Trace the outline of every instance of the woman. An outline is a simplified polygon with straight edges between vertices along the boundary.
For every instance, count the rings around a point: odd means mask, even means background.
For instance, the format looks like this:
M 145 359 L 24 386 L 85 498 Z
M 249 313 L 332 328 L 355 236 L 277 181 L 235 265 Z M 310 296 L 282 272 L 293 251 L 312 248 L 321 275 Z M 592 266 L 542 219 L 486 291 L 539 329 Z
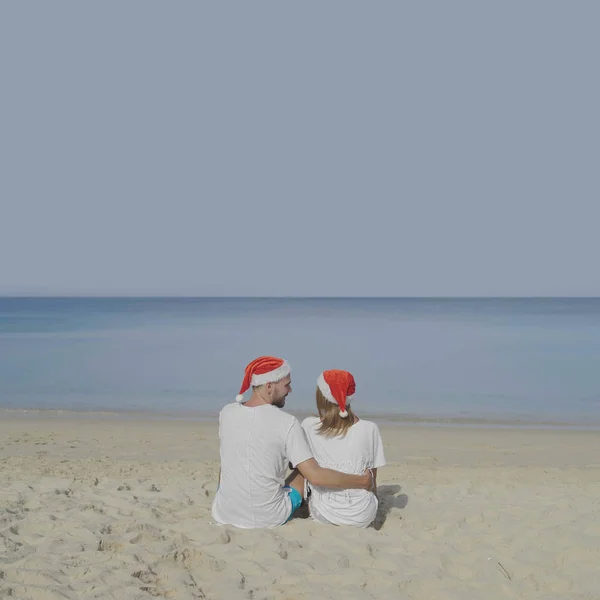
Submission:
M 327 370 L 320 375 L 317 382 L 316 400 L 319 417 L 308 417 L 302 423 L 314 456 L 321 467 L 333 469 L 350 474 L 361 474 L 367 469 L 371 470 L 373 477 L 373 490 L 334 490 L 317 486 L 310 486 L 311 493 L 309 507 L 312 518 L 320 523 L 366 527 L 375 519 L 378 506 L 376 491 L 377 468 L 385 465 L 382 440 L 377 425 L 372 422 L 360 419 L 352 411 L 349 402 L 355 391 L 355 380 L 349 372 L 340 370 Z

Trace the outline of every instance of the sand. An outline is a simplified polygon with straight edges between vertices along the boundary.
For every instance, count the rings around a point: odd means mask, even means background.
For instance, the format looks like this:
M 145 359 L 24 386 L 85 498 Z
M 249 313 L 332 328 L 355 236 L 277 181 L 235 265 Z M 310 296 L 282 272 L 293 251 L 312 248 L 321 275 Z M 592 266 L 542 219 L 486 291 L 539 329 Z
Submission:
M 413 426 L 381 427 L 389 466 L 380 470 L 380 509 L 375 527 L 364 530 L 323 526 L 301 517 L 273 530 L 239 530 L 214 524 L 209 516 L 218 472 L 217 429 L 215 423 L 169 420 L 92 418 L 6 411 L 0 414 L 0 598 L 39 600 L 94 598 L 128 600 L 154 597 L 184 599 L 351 598 L 470 599 L 600 599 L 600 432 L 583 431 L 452 428 Z

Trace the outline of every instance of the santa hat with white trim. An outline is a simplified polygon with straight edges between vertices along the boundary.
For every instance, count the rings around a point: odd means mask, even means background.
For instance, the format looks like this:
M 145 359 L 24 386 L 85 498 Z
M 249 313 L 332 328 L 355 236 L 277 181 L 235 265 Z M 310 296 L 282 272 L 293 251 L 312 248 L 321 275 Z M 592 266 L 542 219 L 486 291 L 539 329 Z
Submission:
M 291 368 L 289 364 L 286 360 L 280 358 L 268 356 L 262 356 L 249 363 L 246 368 L 244 377 L 240 391 L 236 398 L 236 402 L 243 402 L 243 394 L 251 387 L 255 387 L 270 383 L 275 383 L 291 374 Z
M 353 396 L 356 388 L 354 377 L 348 371 L 338 370 L 327 370 L 319 375 L 317 383 L 318 388 L 326 399 L 330 402 L 339 406 L 340 410 L 340 416 L 345 419 L 348 415 L 346 408 Z

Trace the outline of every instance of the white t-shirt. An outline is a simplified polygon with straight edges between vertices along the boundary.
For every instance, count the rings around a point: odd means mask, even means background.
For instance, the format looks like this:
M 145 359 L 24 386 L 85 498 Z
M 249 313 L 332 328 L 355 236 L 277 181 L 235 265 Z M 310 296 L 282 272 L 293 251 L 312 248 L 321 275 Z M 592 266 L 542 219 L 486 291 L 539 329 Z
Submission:
M 256 407 L 248 407 L 236 402 L 225 406 L 220 413 L 219 426 L 221 469 L 221 480 L 212 507 L 212 516 L 218 523 L 231 525 L 242 528 L 262 528 L 278 526 L 286 522 L 291 512 L 291 501 L 283 489 L 289 461 L 295 467 L 313 456 L 299 421 L 293 416 L 272 405 L 263 405 Z
M 307 417 L 302 424 L 314 456 L 321 467 L 327 468 L 350 474 L 362 474 L 368 468 L 377 468 L 385 465 L 383 445 L 379 430 L 375 423 L 361 419 L 348 430 L 345 436 L 327 437 L 318 433 L 319 417 Z M 377 497 L 370 491 L 357 489 L 337 490 L 311 485 L 311 494 L 309 505 L 312 518 L 319 522 L 340 525 L 349 525 L 366 528 L 375 518 L 378 507 Z

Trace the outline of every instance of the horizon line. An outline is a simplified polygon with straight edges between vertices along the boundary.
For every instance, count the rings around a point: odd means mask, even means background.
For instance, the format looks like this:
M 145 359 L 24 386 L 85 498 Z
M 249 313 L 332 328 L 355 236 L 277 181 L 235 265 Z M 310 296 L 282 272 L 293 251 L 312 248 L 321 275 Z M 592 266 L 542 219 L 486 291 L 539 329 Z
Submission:
M 317 296 L 307 295 L 303 296 L 289 295 L 253 295 L 247 296 L 235 295 L 124 295 L 51 294 L 0 294 L 0 299 L 175 299 L 189 300 L 208 299 L 237 299 L 242 300 L 246 299 L 269 300 L 274 299 L 287 300 L 297 300 L 304 299 L 323 300 L 332 299 L 341 300 L 346 299 L 350 300 L 363 299 L 413 299 L 417 300 L 454 299 L 579 299 L 600 299 L 599 295 L 504 295 L 500 296 L 484 295 L 410 295 L 403 296 L 389 295 L 350 296 L 346 295 Z

